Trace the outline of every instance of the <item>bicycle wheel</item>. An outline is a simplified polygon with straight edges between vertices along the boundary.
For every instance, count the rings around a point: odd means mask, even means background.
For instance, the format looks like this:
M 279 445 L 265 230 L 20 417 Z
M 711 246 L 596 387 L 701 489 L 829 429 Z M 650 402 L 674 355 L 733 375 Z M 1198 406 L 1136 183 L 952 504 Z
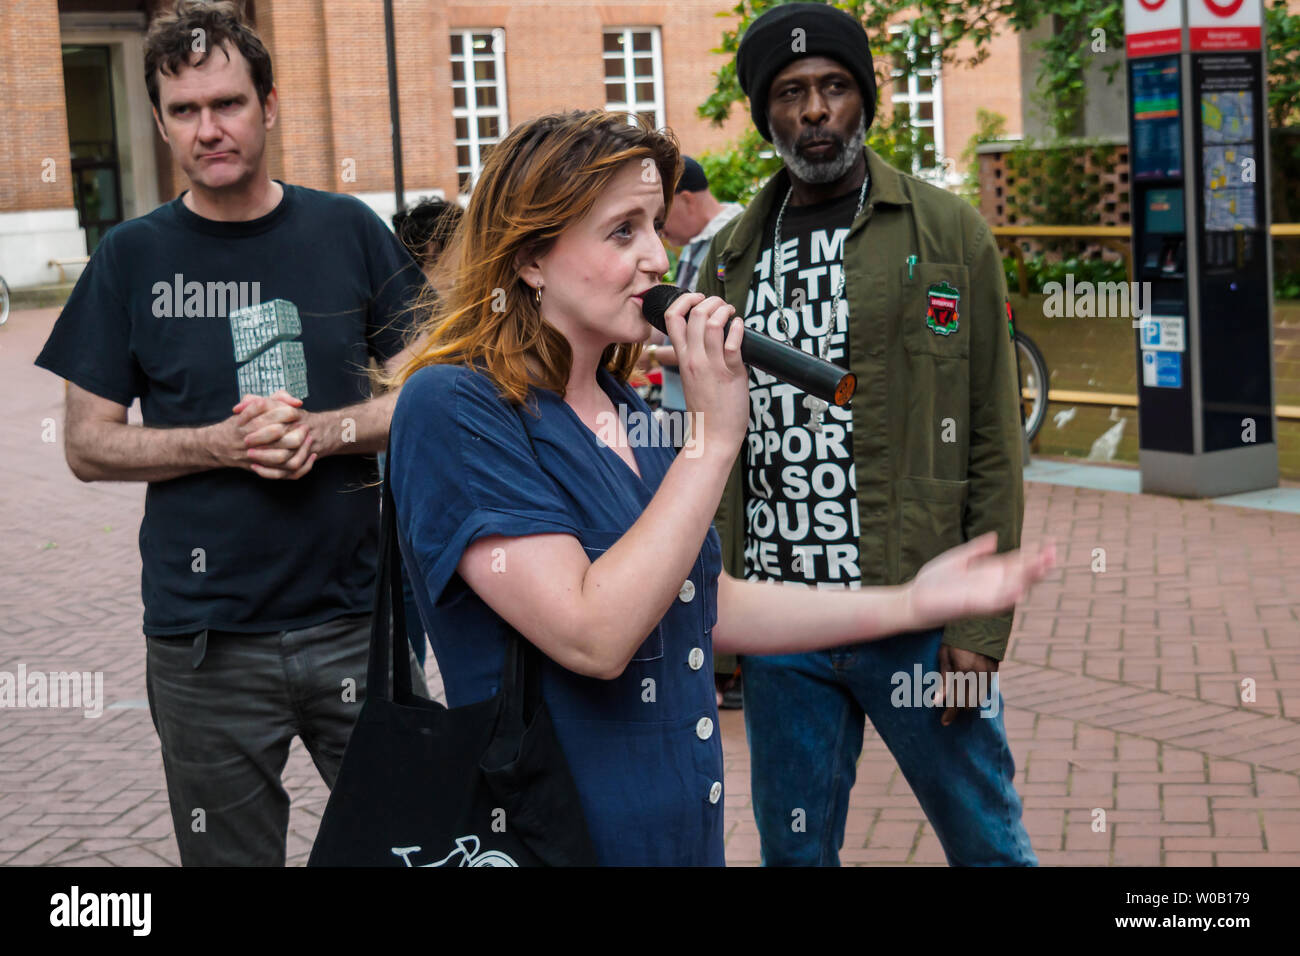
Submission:
M 1017 330 L 1014 337 L 1018 353 L 1018 366 L 1026 435 L 1030 441 L 1034 439 L 1044 423 L 1047 414 L 1049 375 L 1046 363 L 1041 352 L 1028 336 Z
M 10 309 L 10 297 L 9 288 L 3 277 L 0 275 L 0 326 L 4 325 L 9 317 Z

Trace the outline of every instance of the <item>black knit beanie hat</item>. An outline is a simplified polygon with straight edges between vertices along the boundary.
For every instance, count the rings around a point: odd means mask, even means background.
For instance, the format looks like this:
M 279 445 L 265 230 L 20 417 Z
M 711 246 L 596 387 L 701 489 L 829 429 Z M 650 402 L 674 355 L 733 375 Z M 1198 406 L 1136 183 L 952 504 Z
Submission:
M 850 14 L 824 3 L 803 2 L 784 4 L 769 10 L 752 22 L 743 35 L 737 52 L 736 71 L 741 88 L 749 98 L 752 118 L 762 137 L 770 142 L 772 138 L 767 118 L 769 93 L 772 81 L 780 71 L 797 59 L 809 56 L 824 56 L 838 61 L 856 78 L 864 103 L 868 124 L 875 115 L 877 94 L 873 62 L 865 30 L 860 22 Z

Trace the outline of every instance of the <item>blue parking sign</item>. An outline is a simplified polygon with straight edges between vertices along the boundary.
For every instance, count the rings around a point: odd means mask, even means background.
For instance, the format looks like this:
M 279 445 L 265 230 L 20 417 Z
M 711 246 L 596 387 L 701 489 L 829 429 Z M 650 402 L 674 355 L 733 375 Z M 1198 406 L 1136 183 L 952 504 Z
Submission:
M 1156 383 L 1157 387 L 1181 388 L 1183 383 L 1181 361 L 1181 353 L 1169 352 L 1157 352 L 1156 357 Z
M 1142 355 L 1142 382 L 1145 387 L 1183 388 L 1183 380 L 1181 359 L 1182 353 L 1178 352 L 1143 350 Z

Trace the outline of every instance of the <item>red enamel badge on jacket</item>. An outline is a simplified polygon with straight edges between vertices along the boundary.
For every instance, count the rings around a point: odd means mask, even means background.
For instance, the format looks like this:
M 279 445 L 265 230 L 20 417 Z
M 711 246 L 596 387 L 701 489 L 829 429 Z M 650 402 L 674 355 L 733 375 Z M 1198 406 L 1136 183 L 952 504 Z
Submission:
M 957 289 L 945 282 L 929 286 L 928 292 L 928 309 L 926 319 L 927 325 L 936 335 L 948 335 L 958 330 L 959 322 L 959 314 L 958 309 L 960 294 Z

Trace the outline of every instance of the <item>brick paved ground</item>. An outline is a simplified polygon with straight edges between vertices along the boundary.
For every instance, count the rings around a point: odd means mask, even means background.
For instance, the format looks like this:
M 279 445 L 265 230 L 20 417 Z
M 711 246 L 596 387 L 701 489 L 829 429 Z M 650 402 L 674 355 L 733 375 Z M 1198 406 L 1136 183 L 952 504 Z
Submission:
M 1028 828 L 1042 863 L 1100 865 L 1300 865 L 1300 629 L 1290 594 L 1300 592 L 1300 516 L 1032 483 L 1027 486 L 1026 542 L 1054 534 L 1065 566 L 1021 608 L 1002 686 Z M 8 414 L 0 418 L 0 454 L 6 464 L 0 494 L 0 671 L 102 670 L 107 708 L 97 720 L 57 709 L 0 711 L 0 864 L 175 865 L 177 860 L 156 737 L 146 706 L 136 536 L 143 503 L 143 485 L 79 483 L 62 458 L 62 387 L 52 376 L 30 365 L 56 315 L 49 310 L 16 313 L 0 332 L 0 376 Z M 842 855 L 845 863 L 943 864 L 941 847 L 885 748 L 868 729 Z M 749 805 L 748 761 L 741 715 L 728 712 L 720 720 L 726 754 L 728 860 L 735 865 L 758 861 L 757 833 Z M 289 860 L 304 863 L 327 794 L 303 748 L 296 744 L 285 775 L 292 802 Z M 1255 680 L 1256 701 L 1240 703 L 1242 678 Z M 41 441 L 45 418 L 56 421 L 58 442 Z M 1106 832 L 1091 827 L 1096 809 L 1106 810 Z M 1106 571 L 1093 572 L 1096 548 L 1104 549 Z

